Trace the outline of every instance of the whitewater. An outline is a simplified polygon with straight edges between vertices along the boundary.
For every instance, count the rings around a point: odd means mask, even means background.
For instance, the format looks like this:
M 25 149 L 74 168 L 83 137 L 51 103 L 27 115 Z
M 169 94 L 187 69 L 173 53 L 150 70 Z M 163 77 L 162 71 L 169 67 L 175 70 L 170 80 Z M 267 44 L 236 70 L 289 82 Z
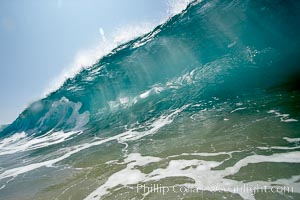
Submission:
M 186 8 L 145 34 L 118 45 L 90 66 L 82 68 L 65 80 L 61 86 L 43 98 L 34 102 L 23 111 L 14 122 L 0 131 L 0 199 L 138 199 L 300 199 L 300 193 L 300 111 L 299 77 L 300 73 L 300 2 L 296 1 L 213 0 L 191 1 Z M 155 185 L 168 188 L 168 192 L 159 192 L 150 189 Z

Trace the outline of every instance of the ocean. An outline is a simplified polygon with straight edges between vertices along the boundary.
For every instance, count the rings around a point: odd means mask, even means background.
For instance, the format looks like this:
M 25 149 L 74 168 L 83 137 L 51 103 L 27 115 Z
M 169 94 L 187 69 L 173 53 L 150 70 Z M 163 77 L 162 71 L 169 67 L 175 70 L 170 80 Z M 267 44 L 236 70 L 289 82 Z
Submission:
M 34 102 L 22 112 L 14 122 L 0 130 L 0 199 L 6 200 L 53 199 L 65 200 L 118 199 L 258 199 L 300 199 L 300 79 L 300 1 L 284 0 L 204 0 L 191 2 L 186 9 L 156 27 L 148 33 L 119 46 L 90 66 L 82 69 L 78 74 L 66 80 L 62 86 L 45 97 Z

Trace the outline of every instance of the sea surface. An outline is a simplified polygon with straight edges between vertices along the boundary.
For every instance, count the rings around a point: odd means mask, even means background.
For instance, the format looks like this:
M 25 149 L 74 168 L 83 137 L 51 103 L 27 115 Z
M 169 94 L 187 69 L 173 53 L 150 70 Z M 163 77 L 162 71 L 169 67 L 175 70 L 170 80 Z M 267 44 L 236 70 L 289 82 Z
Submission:
M 204 0 L 191 2 L 187 8 L 146 34 L 119 46 L 100 59 L 93 65 L 83 69 L 75 76 L 66 80 L 60 88 L 32 104 L 22 112 L 14 122 L 0 131 L 0 200 L 56 199 L 60 200 L 123 199 L 236 199 L 258 200 L 277 199 L 300 199 L 300 32 L 300 0 Z

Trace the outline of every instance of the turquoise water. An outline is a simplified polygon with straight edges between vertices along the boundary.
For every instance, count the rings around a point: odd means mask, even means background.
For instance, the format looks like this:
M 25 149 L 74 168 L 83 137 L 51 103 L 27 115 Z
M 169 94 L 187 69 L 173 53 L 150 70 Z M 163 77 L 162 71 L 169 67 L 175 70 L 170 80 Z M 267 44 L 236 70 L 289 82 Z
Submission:
M 157 27 L 149 33 L 120 46 L 91 66 L 84 69 L 74 77 L 67 80 L 61 87 L 44 98 L 33 103 L 21 113 L 15 121 L 0 132 L 0 199 L 220 199 L 300 199 L 300 163 L 299 103 L 300 43 L 300 1 L 226 1 L 211 0 L 191 3 L 185 10 Z M 160 190 L 149 190 L 156 185 L 170 189 L 164 193 Z M 251 192 L 241 189 L 246 188 L 261 188 Z

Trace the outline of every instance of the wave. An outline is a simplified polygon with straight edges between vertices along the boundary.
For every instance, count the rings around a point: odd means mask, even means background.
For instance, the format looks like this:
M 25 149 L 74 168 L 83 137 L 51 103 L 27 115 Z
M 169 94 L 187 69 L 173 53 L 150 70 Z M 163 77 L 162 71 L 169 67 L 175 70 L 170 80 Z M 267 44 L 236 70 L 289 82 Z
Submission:
M 44 98 L 33 103 L 21 113 L 15 121 L 0 132 L 0 158 L 17 158 L 4 160 L 1 169 L 0 180 L 13 179 L 20 175 L 45 167 L 56 165 L 64 161 L 75 166 L 80 159 L 90 158 L 85 166 L 94 163 L 94 157 L 100 160 L 109 157 L 109 163 L 101 162 L 100 167 L 121 164 L 126 167 L 106 175 L 101 187 L 93 185 L 87 189 L 88 194 L 77 194 L 84 198 L 91 199 L 105 196 L 114 188 L 120 184 L 125 186 L 142 182 L 149 182 L 177 176 L 183 176 L 194 180 L 193 186 L 202 187 L 205 181 L 241 186 L 243 182 L 228 178 L 253 165 L 272 163 L 298 164 L 299 150 L 299 119 L 300 29 L 298 25 L 300 18 L 300 1 L 270 1 L 204 0 L 190 2 L 185 10 L 175 15 L 149 32 L 118 46 L 94 64 L 83 69 L 73 77 L 66 80 L 61 87 Z M 249 181 L 249 185 L 262 184 L 270 185 L 281 183 L 285 185 L 291 184 L 298 190 L 299 186 L 296 175 L 287 179 L 285 174 L 273 181 Z M 199 156 L 203 157 L 226 156 L 216 160 L 188 159 L 183 156 Z M 145 173 L 138 169 L 155 162 L 158 167 L 151 172 Z M 92 147 L 104 145 L 108 150 L 95 155 Z M 255 199 L 251 194 L 237 193 L 244 198 Z M 121 175 L 127 176 L 132 175 L 132 179 L 120 180 Z M 125 161 L 116 164 L 112 158 Z M 84 153 L 84 157 L 79 159 L 76 154 Z M 161 167 L 163 160 L 168 165 Z M 117 156 L 109 154 L 111 149 Z M 157 154 L 152 156 L 143 156 L 141 152 L 148 155 Z M 17 162 L 24 157 L 28 159 Z M 86 173 L 82 181 L 86 181 Z M 208 178 L 202 177 L 204 173 Z
M 87 68 L 92 65 L 99 61 L 100 58 L 109 53 L 120 45 L 144 35 L 149 32 L 158 24 L 163 23 L 168 20 L 173 16 L 183 11 L 187 6 L 191 0 L 167 0 L 167 10 L 162 19 L 160 19 L 159 23 L 149 22 L 145 22 L 137 24 L 118 27 L 114 30 L 111 37 L 106 37 L 105 33 L 102 27 L 99 28 L 99 32 L 101 36 L 101 39 L 95 47 L 88 49 L 79 51 L 76 55 L 73 61 L 70 66 L 63 70 L 61 74 L 53 80 L 45 91 L 43 95 L 46 96 L 50 93 L 57 90 L 62 86 L 66 79 L 72 78 L 77 74 L 84 68 Z
M 296 12 L 291 15 L 285 15 L 285 10 L 294 9 L 296 2 L 265 2 L 257 3 L 249 1 L 242 3 L 235 1 L 225 1 L 221 3 L 217 1 L 204 1 L 190 3 L 187 9 L 145 35 L 119 46 L 110 53 L 99 60 L 96 64 L 84 69 L 73 78 L 68 79 L 61 88 L 29 106 L 9 127 L 2 131 L 1 136 L 25 131 L 29 134 L 37 133 L 43 134 L 52 129 L 58 130 L 68 130 L 75 127 L 75 115 L 90 115 L 89 125 L 102 120 L 109 111 L 111 102 L 120 102 L 125 98 L 133 99 L 132 111 L 140 105 L 135 96 L 147 91 L 156 85 L 168 86 L 168 90 L 164 90 L 160 95 L 172 94 L 172 101 L 180 101 L 181 95 L 177 95 L 182 88 L 182 92 L 189 96 L 185 101 L 195 101 L 206 96 L 236 94 L 256 88 L 265 89 L 271 88 L 288 82 L 291 75 L 299 72 L 299 58 L 299 30 L 296 25 L 299 18 Z M 69 106 L 63 99 L 67 99 L 80 107 Z M 169 108 L 173 106 L 170 101 L 165 103 Z M 265 10 L 259 9 L 262 5 L 269 8 Z M 148 110 L 142 109 L 140 115 Z M 139 117 L 134 116 L 133 120 Z M 238 13 L 241 17 L 237 18 Z M 193 96 L 188 95 L 192 92 Z M 255 5 L 256 9 L 252 9 Z

